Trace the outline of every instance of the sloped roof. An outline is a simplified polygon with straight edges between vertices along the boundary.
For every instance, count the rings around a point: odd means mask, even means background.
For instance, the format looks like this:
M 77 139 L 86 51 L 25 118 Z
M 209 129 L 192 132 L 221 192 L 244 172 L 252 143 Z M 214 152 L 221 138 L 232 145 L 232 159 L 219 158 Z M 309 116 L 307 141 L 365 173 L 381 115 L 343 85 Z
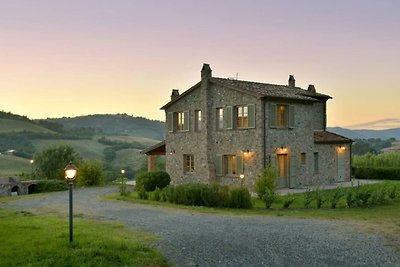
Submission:
M 314 143 L 325 144 L 330 144 L 347 143 L 351 143 L 354 142 L 350 139 L 345 137 L 331 132 L 325 131 L 314 131 Z
M 165 155 L 166 148 L 165 147 L 165 140 L 163 141 L 145 149 L 139 152 L 142 154 L 151 155 Z
M 322 94 L 308 91 L 304 89 L 297 87 L 293 87 L 286 85 L 279 85 L 264 83 L 231 79 L 212 77 L 208 79 L 211 83 L 217 85 L 234 90 L 243 92 L 248 93 L 260 98 L 265 97 L 279 98 L 283 98 L 299 100 L 316 102 L 320 100 L 326 100 L 332 98 L 328 95 Z M 183 97 L 199 87 L 202 82 L 199 82 L 193 86 L 189 89 L 184 92 L 173 100 L 164 105 L 161 109 L 165 109 L 172 104 L 178 101 Z
M 279 85 L 263 83 L 230 79 L 218 78 L 213 77 L 209 80 L 215 84 L 234 89 L 238 89 L 238 90 L 251 93 L 259 97 L 267 97 L 288 98 L 293 99 L 315 101 L 318 99 L 328 99 L 332 97 L 322 94 L 310 92 L 306 90 L 302 89 L 298 87 L 293 87 L 285 85 Z

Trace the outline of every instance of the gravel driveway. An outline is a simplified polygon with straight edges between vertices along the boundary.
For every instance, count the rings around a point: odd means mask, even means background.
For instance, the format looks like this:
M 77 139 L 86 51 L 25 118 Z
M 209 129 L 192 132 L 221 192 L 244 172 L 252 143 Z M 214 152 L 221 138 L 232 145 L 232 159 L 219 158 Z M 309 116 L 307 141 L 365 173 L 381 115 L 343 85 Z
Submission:
M 99 200 L 98 196 L 116 191 L 116 188 L 90 188 L 74 190 L 74 210 L 75 214 L 81 213 L 90 216 L 97 216 L 106 220 L 117 220 L 124 223 L 131 229 L 149 231 L 161 238 L 153 245 L 173 263 L 179 266 L 298 266 L 400 266 L 400 252 L 392 247 L 385 246 L 381 235 L 356 231 L 354 226 L 346 222 L 325 220 L 299 219 L 280 217 L 206 214 L 168 208 L 155 207 L 144 205 L 112 201 Z M 46 211 L 68 211 L 68 192 L 56 193 L 11 201 L 4 207 L 17 210 Z

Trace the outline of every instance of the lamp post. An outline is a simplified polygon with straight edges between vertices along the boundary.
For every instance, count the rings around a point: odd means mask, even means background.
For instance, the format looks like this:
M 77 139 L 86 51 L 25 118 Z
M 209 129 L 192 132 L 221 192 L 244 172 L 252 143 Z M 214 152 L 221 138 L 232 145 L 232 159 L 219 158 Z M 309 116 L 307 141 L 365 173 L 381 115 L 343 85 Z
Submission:
M 243 175 L 245 174 L 240 174 L 239 178 L 240 176 L 241 186 L 242 188 L 243 186 L 243 181 L 245 176 Z
M 78 170 L 76 166 L 72 164 L 71 160 L 68 165 L 64 168 L 65 176 L 65 178 L 69 184 L 69 241 L 72 242 L 73 240 L 73 182 L 76 176 L 77 170 Z
M 31 179 L 35 179 L 33 178 L 34 174 L 33 168 L 34 160 L 33 159 L 30 160 L 31 168 Z

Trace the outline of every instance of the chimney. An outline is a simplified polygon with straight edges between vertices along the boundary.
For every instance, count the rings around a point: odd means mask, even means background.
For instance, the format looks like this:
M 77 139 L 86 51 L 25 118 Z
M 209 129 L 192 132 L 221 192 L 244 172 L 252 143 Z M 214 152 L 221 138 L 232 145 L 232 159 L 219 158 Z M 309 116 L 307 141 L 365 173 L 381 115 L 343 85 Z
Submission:
M 312 93 L 316 93 L 316 89 L 315 89 L 314 85 L 310 84 L 309 85 L 307 91 Z
M 176 99 L 178 96 L 179 98 L 179 90 L 177 89 L 172 89 L 171 100 L 172 101 Z
M 288 85 L 291 87 L 295 87 L 295 80 L 294 75 L 289 75 Z
M 209 65 L 204 63 L 201 71 L 201 79 L 202 81 L 212 77 L 212 71 Z

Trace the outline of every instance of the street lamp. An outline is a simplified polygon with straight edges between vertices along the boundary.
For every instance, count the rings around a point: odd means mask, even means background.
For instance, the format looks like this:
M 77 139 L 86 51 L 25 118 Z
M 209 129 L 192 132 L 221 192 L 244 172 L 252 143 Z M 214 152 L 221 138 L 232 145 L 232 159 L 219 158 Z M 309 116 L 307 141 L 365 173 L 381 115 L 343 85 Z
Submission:
M 30 160 L 31 168 L 31 180 L 35 178 L 34 177 L 33 178 L 34 174 L 33 168 L 34 160 L 32 159 Z
M 65 178 L 69 184 L 69 239 L 71 243 L 73 240 L 73 182 L 76 176 L 78 170 L 76 166 L 72 164 L 71 160 L 68 165 L 64 168 L 65 176 Z
M 121 171 L 122 176 L 124 176 L 125 172 L 125 170 L 123 168 Z
M 245 174 L 240 174 L 240 177 L 239 175 L 241 182 L 241 186 L 243 186 L 243 181 L 245 176 L 243 175 Z

